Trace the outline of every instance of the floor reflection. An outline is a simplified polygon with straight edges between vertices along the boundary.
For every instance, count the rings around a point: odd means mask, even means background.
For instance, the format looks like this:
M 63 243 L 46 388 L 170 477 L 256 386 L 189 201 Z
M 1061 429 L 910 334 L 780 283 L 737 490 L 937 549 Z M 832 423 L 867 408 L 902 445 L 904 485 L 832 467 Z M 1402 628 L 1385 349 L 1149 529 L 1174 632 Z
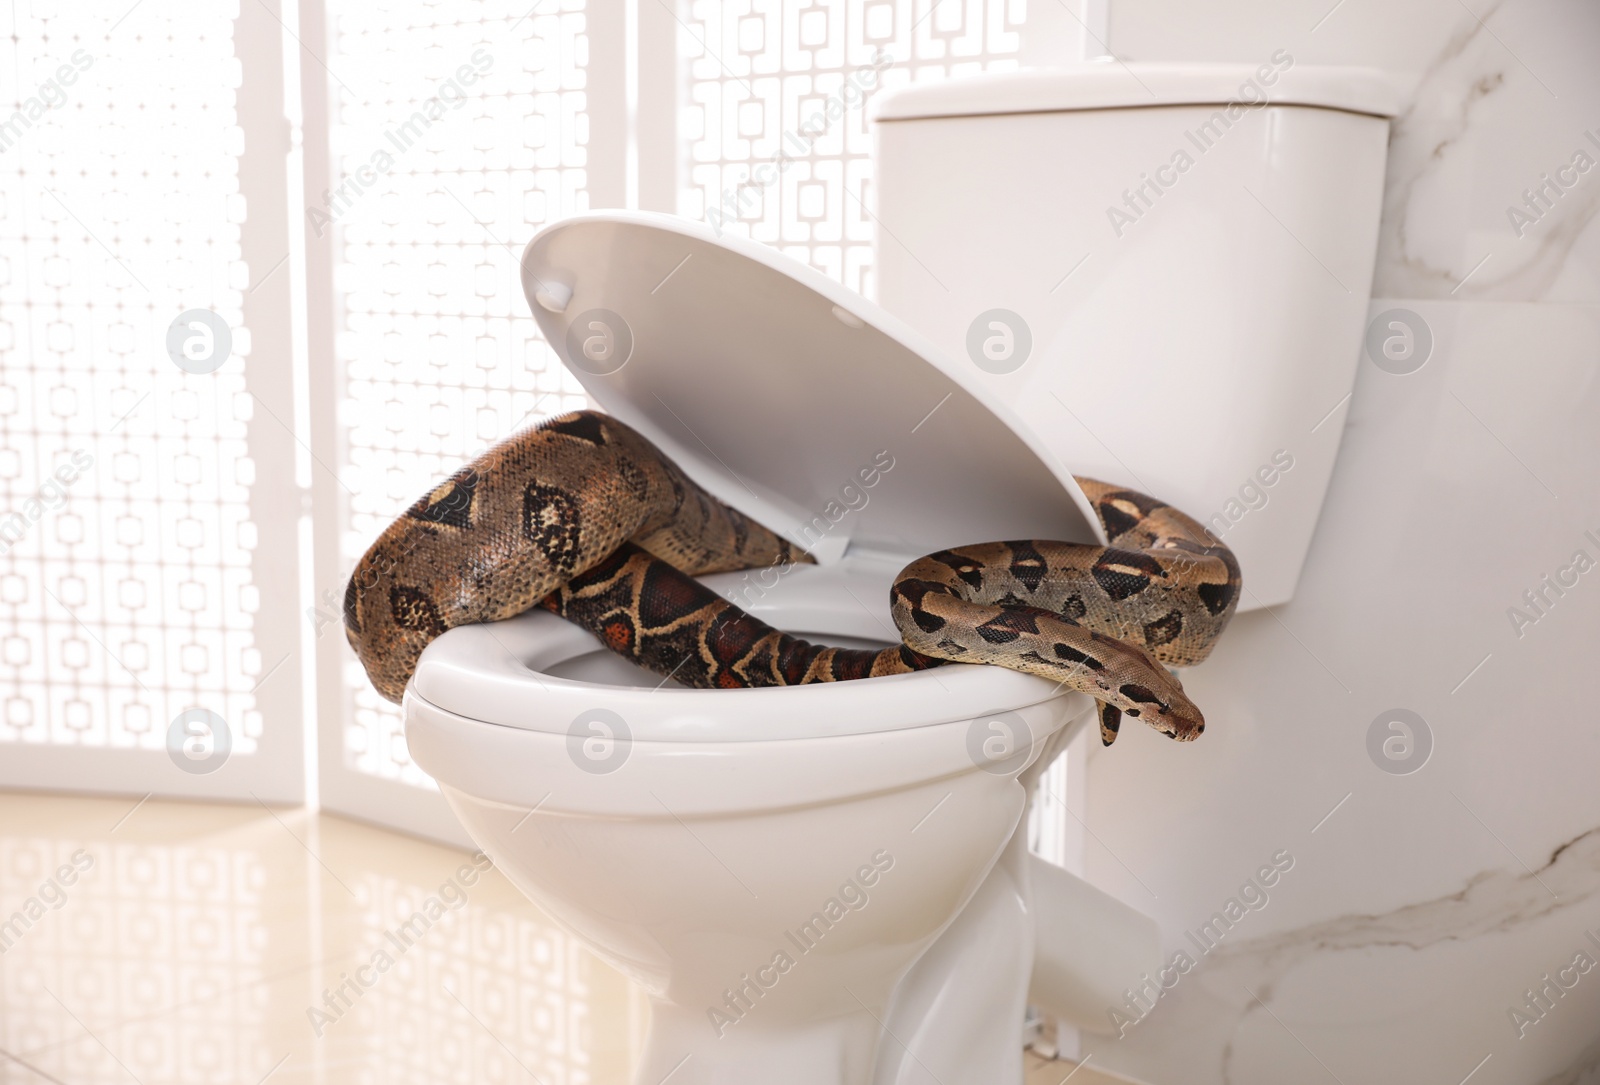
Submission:
M 628 983 L 550 925 L 484 860 L 330 816 L 188 803 L 0 794 L 0 1083 L 257 1082 L 542 1082 L 546 1085 L 621 1085 L 643 1035 L 643 1005 Z
M 551 925 L 485 860 L 336 817 L 241 806 L 0 793 L 0 1085 L 235 1085 L 454 1085 L 624 1085 L 643 1040 L 647 1012 L 638 990 Z M 1105 1085 L 1110 1078 L 1029 1057 L 1028 1085 Z

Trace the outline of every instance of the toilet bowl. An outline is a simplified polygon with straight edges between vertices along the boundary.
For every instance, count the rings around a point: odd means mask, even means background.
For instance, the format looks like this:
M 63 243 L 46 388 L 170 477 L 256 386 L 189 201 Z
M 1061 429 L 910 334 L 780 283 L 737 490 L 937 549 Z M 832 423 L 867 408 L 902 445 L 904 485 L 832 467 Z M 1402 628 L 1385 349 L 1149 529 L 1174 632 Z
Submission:
M 711 576 L 706 582 L 775 627 L 828 643 L 890 643 L 888 584 L 909 559 L 946 547 L 1004 538 L 1106 543 L 1073 471 L 1146 490 L 1213 524 L 1242 557 L 1247 607 L 1290 596 L 1331 472 L 1340 427 L 1323 425 L 1349 395 L 1373 260 L 1389 98 L 1375 77 L 1324 70 L 1274 74 L 1267 105 L 1233 119 L 1228 104 L 1249 70 L 1141 68 L 1137 94 L 1103 73 L 1046 73 L 907 88 L 879 105 L 880 284 L 888 312 L 771 249 L 667 216 L 603 211 L 548 226 L 527 245 L 522 284 L 543 334 L 594 401 L 645 435 L 712 494 L 791 539 L 818 564 Z M 1161 965 L 1155 926 L 1132 909 L 1057 870 L 1037 879 L 1019 832 L 1029 774 L 1091 717 L 1090 702 L 1035 676 L 963 664 L 898 676 L 788 689 L 682 690 L 609 657 L 587 633 L 536 613 L 443 634 L 423 654 L 405 700 L 408 745 L 479 845 L 553 919 L 648 991 L 653 1012 L 639 1085 L 733 1082 L 978 1085 L 1021 1082 L 1022 1013 L 1030 992 L 1077 1026 L 1106 1028 L 1101 1012 Z M 1102 201 L 1163 162 L 1190 130 L 1203 130 L 1205 167 L 1109 216 Z M 1234 495 L 1273 488 L 1274 511 L 1239 524 Z M 1067 287 L 1086 246 L 1107 270 Z
M 953 962 L 907 991 L 902 977 L 981 889 L 1023 820 L 1027 795 L 1017 776 L 1093 714 L 1082 695 L 1062 696 L 1049 681 L 995 668 L 957 667 L 845 684 L 734 691 L 680 689 L 608 653 L 584 631 L 539 611 L 500 623 L 454 630 L 428 648 L 406 699 L 407 736 L 413 758 L 435 777 L 464 827 L 501 870 L 557 923 L 643 987 L 651 1001 L 651 1026 L 636 1082 L 871 1082 L 879 1058 L 893 1059 L 922 1027 L 924 1045 L 965 1033 L 975 1042 L 944 1057 L 976 1059 L 985 1072 L 954 1077 L 935 1061 L 931 1070 L 946 1083 L 1020 1079 L 1022 1006 L 1031 966 L 1031 945 L 1014 911 L 995 901 L 946 950 Z M 883 581 L 846 563 L 796 569 L 762 605 L 763 617 L 815 639 L 861 645 L 884 635 L 856 600 Z M 988 957 L 985 991 L 957 983 L 962 945 L 981 944 Z M 915 1021 L 893 1025 L 896 998 L 918 1005 Z M 738 575 L 722 574 L 706 582 L 732 588 Z
M 1024 824 L 1028 778 L 1094 715 L 1092 701 L 1035 675 L 968 664 L 850 682 L 739 690 L 688 690 L 608 653 L 589 633 L 538 610 L 507 621 L 449 630 L 424 651 L 403 702 L 410 757 L 434 778 L 471 837 L 551 919 L 643 987 L 652 1005 L 649 1037 L 635 1080 L 643 1085 L 728 1082 L 976 1085 L 1021 1080 L 1022 1027 L 1035 946 Z M 775 627 L 822 642 L 866 647 L 899 640 L 888 618 L 889 583 L 913 556 L 969 541 L 1028 537 L 1105 541 L 1073 476 L 1013 414 L 902 324 L 860 297 L 774 251 L 665 216 L 605 211 L 547 227 L 527 246 L 523 284 L 544 333 L 594 399 L 654 442 L 709 491 L 797 542 L 817 563 L 706 576 L 705 582 Z M 1091 1002 L 1158 961 L 1153 923 L 1105 897 L 1051 918 L 1081 930 L 1104 966 L 1077 985 Z

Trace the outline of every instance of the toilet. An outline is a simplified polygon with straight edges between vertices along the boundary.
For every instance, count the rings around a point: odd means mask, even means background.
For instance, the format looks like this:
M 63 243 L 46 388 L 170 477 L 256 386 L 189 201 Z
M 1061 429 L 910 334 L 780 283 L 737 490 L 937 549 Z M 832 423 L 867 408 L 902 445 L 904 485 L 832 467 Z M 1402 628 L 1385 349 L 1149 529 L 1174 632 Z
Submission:
M 1093 719 L 1093 703 L 1044 679 L 999 668 L 956 666 L 870 680 L 772 689 L 688 690 L 610 654 L 580 628 L 539 610 L 505 622 L 457 628 L 433 641 L 421 658 L 403 703 L 410 756 L 435 779 L 471 837 L 546 914 L 649 992 L 652 1025 L 636 1081 L 814 1083 L 886 1081 L 896 1060 L 931 1065 L 946 1083 L 1021 1076 L 1022 1024 L 1032 962 L 1028 861 L 1019 832 L 1029 792 L 1021 777 Z M 818 564 L 720 574 L 705 581 L 773 625 L 814 640 L 866 647 L 897 641 L 887 608 L 891 579 L 920 552 L 976 539 L 1038 537 L 1099 541 L 1099 527 L 1071 476 L 1013 416 L 893 317 L 810 269 L 766 248 L 666 216 L 604 211 L 551 226 L 532 240 L 523 261 L 525 285 L 549 342 L 569 344 L 568 361 L 598 403 L 649 437 L 704 487 L 809 549 Z M 1157 957 L 1152 924 L 1129 909 L 1125 924 L 1123 963 L 1146 968 Z M 949 964 L 907 977 L 936 940 Z M 922 1051 L 967 1038 L 939 1064 Z
M 1139 912 L 1029 855 L 1022 825 L 1032 781 L 1093 717 L 1093 702 L 1034 675 L 967 665 L 845 683 L 744 690 L 686 690 L 609 653 L 588 633 L 541 611 L 445 633 L 425 650 L 403 702 L 410 756 L 434 778 L 470 836 L 544 913 L 648 993 L 652 1020 L 635 1082 L 897 1085 L 1020 1083 L 1024 1009 L 1032 1001 L 1085 1028 L 1106 1028 L 1104 1010 L 1160 963 L 1159 931 Z M 879 205 L 940 259 L 961 256 L 960 294 L 936 303 L 904 269 L 884 264 L 883 309 L 776 251 L 672 216 L 606 210 L 555 223 L 533 237 L 522 259 L 522 282 L 541 330 L 598 405 L 644 433 L 713 494 L 797 542 L 817 564 L 712 575 L 705 582 L 774 626 L 810 639 L 864 648 L 896 642 L 887 607 L 890 580 L 913 557 L 948 545 L 1023 537 L 1105 541 L 1072 471 L 1138 484 L 1129 472 L 1087 458 L 1013 381 L 1066 365 L 1067 345 L 1051 339 L 1074 318 L 1024 297 L 1021 267 L 980 267 L 974 241 L 938 225 L 969 209 L 912 194 L 917 173 L 936 192 L 980 177 L 928 178 L 929 164 L 955 152 L 940 124 L 1013 122 L 1032 91 L 971 86 L 984 108 L 962 114 L 956 83 L 945 100 L 885 98 L 881 124 L 927 125 L 879 145 L 899 164 L 885 175 Z M 1033 303 L 1034 367 L 992 373 L 949 343 L 967 309 L 1020 311 Z M 1276 413 L 1325 393 L 1328 379 L 1290 375 L 1234 413 L 1258 434 Z M 1164 480 L 1235 470 L 1242 457 L 1217 442 L 1189 452 Z M 1354 359 L 1360 324 L 1319 294 L 1291 312 L 1316 315 Z M 1347 231 L 1376 235 L 1376 191 L 1327 203 Z M 1298 169 L 1293 150 L 1327 156 L 1314 139 L 1278 148 L 1251 181 Z M 1381 181 L 1382 143 L 1353 135 L 1342 153 L 1379 156 L 1377 167 L 1353 163 L 1361 183 Z M 1053 86 L 1040 98 L 1057 118 L 1076 93 Z M 994 251 L 1021 262 L 1025 243 L 1006 237 Z

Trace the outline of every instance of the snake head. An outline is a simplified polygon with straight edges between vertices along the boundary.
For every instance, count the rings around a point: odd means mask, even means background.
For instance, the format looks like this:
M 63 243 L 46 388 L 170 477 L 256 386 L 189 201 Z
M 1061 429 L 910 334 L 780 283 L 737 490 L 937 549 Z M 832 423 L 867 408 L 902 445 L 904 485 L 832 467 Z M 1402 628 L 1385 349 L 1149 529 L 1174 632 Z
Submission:
M 1096 633 L 1091 633 L 1091 638 L 1105 663 L 1095 676 L 1095 690 L 1084 690 L 1107 708 L 1115 708 L 1123 715 L 1135 718 L 1177 741 L 1193 741 L 1204 729 L 1204 718 L 1197 706 L 1187 697 L 1176 674 L 1161 664 L 1146 649 Z M 1102 740 L 1110 739 L 1116 733 L 1102 717 Z
M 1175 679 L 1156 690 L 1136 682 L 1125 683 L 1115 691 L 1117 695 L 1112 701 L 1124 714 L 1138 719 L 1164 734 L 1178 741 L 1192 741 L 1202 733 L 1205 727 L 1203 715 L 1177 684 Z

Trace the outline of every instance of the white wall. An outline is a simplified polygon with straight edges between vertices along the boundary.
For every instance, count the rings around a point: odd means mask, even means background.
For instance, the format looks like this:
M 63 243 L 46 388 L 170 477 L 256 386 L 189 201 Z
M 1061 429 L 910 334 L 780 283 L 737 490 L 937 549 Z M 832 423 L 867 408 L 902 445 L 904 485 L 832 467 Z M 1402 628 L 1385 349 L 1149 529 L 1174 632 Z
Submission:
M 1111 47 L 1125 60 L 1256 60 L 1284 47 L 1300 62 L 1374 65 L 1415 78 L 1414 105 L 1395 122 L 1372 314 L 1403 307 L 1425 319 L 1437 342 L 1422 369 L 1400 377 L 1363 359 L 1333 483 L 1297 596 L 1290 605 L 1240 617 L 1210 662 L 1185 681 L 1214 724 L 1192 749 L 1135 730 L 1090 763 L 1091 876 L 1162 921 L 1170 954 L 1184 947 L 1199 963 L 1123 1038 L 1085 1038 L 1095 1064 L 1153 1082 L 1252 1085 L 1297 1081 L 1575 1084 L 1600 1079 L 1600 970 L 1584 977 L 1520 1038 L 1508 1012 L 1584 950 L 1600 962 L 1600 867 L 1600 742 L 1588 679 L 1600 637 L 1600 574 L 1588 573 L 1519 631 L 1507 612 L 1581 550 L 1600 561 L 1600 308 L 1600 167 L 1589 171 L 1519 238 L 1506 212 L 1582 147 L 1600 161 L 1584 130 L 1600 129 L 1600 7 L 1542 0 L 1464 6 L 1452 0 L 1286 4 L 1120 0 L 1111 14 Z M 1203 955 L 1185 936 L 1219 909 L 1272 854 L 1286 848 L 1296 863 L 1214 951 Z M 1410 776 L 1382 771 L 1366 745 L 1374 720 L 1399 707 L 1421 715 L 1434 742 L 1430 758 Z
M 1373 66 L 1415 81 L 1412 106 L 1395 124 L 1375 296 L 1593 304 L 1600 295 L 1600 173 L 1592 172 L 1519 240 L 1507 222 L 1506 207 L 1522 203 L 1522 191 L 1573 158 L 1580 146 L 1600 157 L 1600 148 L 1584 139 L 1584 130 L 1600 127 L 1600 66 L 1593 62 L 1600 39 L 1600 6 L 1575 0 L 1527 0 L 1463 5 L 1455 0 L 1411 0 L 1391 5 L 1362 0 L 1306 0 L 1274 6 L 1249 0 L 1209 0 L 1180 4 L 1162 0 L 1119 0 L 1111 12 L 1111 46 L 1124 60 L 1220 60 L 1257 62 L 1283 47 L 1301 63 Z M 1490 259 L 1460 285 L 1487 253 Z

